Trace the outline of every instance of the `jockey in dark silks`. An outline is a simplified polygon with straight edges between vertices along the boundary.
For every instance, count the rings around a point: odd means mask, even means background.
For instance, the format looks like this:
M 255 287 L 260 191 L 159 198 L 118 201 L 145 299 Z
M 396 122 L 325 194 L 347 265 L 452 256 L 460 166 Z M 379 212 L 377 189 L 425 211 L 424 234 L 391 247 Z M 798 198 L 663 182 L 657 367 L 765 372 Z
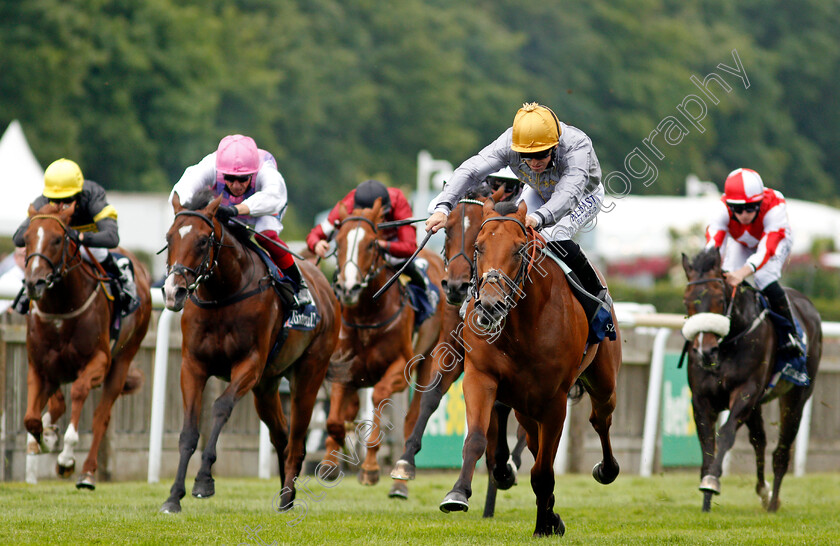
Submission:
M 70 221 L 67 232 L 70 238 L 79 245 L 87 248 L 94 259 L 100 263 L 108 274 L 119 282 L 120 293 L 119 298 L 122 309 L 133 309 L 138 303 L 136 287 L 129 259 L 124 257 L 117 260 L 109 250 L 117 247 L 120 241 L 119 236 L 116 210 L 107 202 L 105 190 L 95 182 L 84 179 L 80 167 L 73 161 L 62 158 L 49 165 L 44 173 L 44 191 L 31 205 L 37 210 L 51 202 L 65 206 L 75 203 L 75 209 Z M 28 217 L 15 232 L 13 240 L 17 247 L 25 247 L 24 235 L 31 221 Z M 29 307 L 29 301 L 24 292 L 18 296 L 14 309 L 25 314 Z M 90 260 L 88 252 L 81 252 L 81 256 L 86 262 Z

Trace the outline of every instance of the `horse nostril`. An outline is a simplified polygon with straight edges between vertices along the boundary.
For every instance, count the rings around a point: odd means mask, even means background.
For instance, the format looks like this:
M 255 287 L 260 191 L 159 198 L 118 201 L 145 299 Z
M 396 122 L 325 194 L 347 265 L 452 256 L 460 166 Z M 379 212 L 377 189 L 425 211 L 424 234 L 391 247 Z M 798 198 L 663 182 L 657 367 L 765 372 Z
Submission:
M 446 279 L 442 279 L 441 282 L 441 286 L 443 289 L 444 290 L 448 290 L 448 282 Z

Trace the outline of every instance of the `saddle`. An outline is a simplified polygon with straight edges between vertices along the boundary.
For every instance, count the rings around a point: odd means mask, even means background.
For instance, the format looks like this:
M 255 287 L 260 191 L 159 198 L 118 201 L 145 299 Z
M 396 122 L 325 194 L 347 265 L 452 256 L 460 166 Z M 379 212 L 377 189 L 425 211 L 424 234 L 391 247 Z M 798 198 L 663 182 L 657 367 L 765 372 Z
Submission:
M 798 386 L 807 386 L 810 382 L 806 365 L 806 355 L 800 355 L 793 357 L 785 355 L 777 350 L 777 357 L 774 372 L 770 383 L 767 387 L 767 391 L 773 390 L 780 378 Z M 769 303 L 761 292 L 756 291 L 760 307 L 765 310 L 773 325 L 776 332 L 777 345 L 781 346 L 784 338 L 795 328 L 796 333 L 804 343 L 807 355 L 808 340 L 794 311 L 794 323 L 793 327 L 786 318 L 774 312 L 770 307 Z
M 616 337 L 616 332 L 612 317 L 609 302 L 586 291 L 577 277 L 563 260 L 552 252 L 546 245 L 541 248 L 542 252 L 556 262 L 564 272 L 573 293 L 584 309 L 589 325 L 589 334 L 586 343 L 593 345 L 600 343 L 606 337 L 614 341 Z

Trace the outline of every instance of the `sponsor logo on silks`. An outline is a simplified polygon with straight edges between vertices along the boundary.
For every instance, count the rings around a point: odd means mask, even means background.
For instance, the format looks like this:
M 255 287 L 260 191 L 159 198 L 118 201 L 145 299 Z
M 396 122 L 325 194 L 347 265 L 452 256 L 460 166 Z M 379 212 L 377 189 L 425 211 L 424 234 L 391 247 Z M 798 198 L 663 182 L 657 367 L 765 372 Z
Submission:
M 298 310 L 294 310 L 286 321 L 285 326 L 297 329 L 310 330 L 316 328 L 318 317 L 316 312 L 312 312 L 314 309 L 307 309 L 302 312 Z

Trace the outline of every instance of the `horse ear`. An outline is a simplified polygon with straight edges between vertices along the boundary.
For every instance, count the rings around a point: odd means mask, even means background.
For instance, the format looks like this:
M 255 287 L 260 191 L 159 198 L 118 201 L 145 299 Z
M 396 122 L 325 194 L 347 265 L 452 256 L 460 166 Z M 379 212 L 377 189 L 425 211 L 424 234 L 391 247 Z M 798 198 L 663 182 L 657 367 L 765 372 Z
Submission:
M 30 204 L 28 211 L 28 213 L 27 213 L 30 218 L 34 216 L 38 213 L 38 211 L 34 206 L 33 204 Z
M 486 217 L 490 215 L 494 212 L 495 200 L 491 197 L 484 202 L 483 209 L 483 215 Z
M 691 267 L 689 258 L 687 257 L 685 253 L 682 253 L 682 265 L 684 269 L 684 270 L 687 274 L 692 271 L 692 267 Z
M 174 192 L 173 195 L 171 203 L 172 203 L 174 213 L 176 214 L 183 210 L 184 207 L 181 204 L 179 194 L 176 192 Z
M 373 216 L 374 220 L 378 219 L 380 216 L 382 209 L 382 201 L 381 197 L 377 197 L 373 204 Z
M 213 201 L 209 203 L 205 210 L 208 216 L 215 216 L 216 212 L 218 209 L 221 203 L 222 196 L 220 195 L 213 200 Z
M 521 201 L 517 209 L 517 215 L 520 219 L 520 220 L 524 222 L 527 214 L 527 204 L 525 201 Z
M 498 188 L 498 189 L 494 191 L 491 197 L 495 202 L 498 202 L 502 200 L 504 196 L 505 192 L 505 186 L 503 185 Z
M 344 202 L 343 201 L 339 203 L 338 212 L 338 218 L 339 222 L 343 222 L 348 216 L 349 214 L 346 206 Z

